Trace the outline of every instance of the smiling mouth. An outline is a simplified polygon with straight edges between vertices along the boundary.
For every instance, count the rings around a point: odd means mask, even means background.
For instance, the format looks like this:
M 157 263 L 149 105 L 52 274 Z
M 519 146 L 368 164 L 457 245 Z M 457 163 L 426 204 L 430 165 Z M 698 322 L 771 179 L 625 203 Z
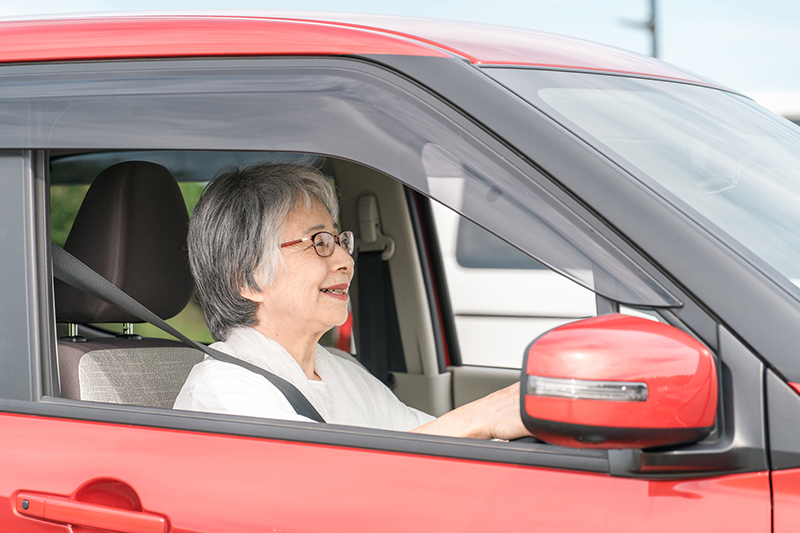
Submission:
M 341 295 L 346 294 L 347 294 L 347 288 L 343 288 L 331 289 L 327 288 L 325 289 L 321 289 L 321 293 L 322 292 Z

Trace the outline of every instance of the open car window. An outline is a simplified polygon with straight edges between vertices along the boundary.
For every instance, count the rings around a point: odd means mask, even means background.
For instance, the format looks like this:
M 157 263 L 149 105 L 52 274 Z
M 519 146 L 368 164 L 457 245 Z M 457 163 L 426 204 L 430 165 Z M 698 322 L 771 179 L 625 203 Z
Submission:
M 435 199 L 448 212 L 460 217 L 455 235 L 456 248 L 476 237 L 482 227 L 497 237 L 494 245 L 510 250 L 513 257 L 536 257 L 535 267 L 509 269 L 548 277 L 546 283 L 564 283 L 583 302 L 573 310 L 543 310 L 541 298 L 531 298 L 540 319 L 570 320 L 595 313 L 590 288 L 629 303 L 657 306 L 675 306 L 677 299 L 621 249 L 598 233 L 566 203 L 542 185 L 548 178 L 485 131 L 433 95 L 381 68 L 354 60 L 302 59 L 132 62 L 104 68 L 89 64 L 42 65 L 4 69 L 6 84 L 0 86 L 0 113 L 17 114 L 16 126 L 0 131 L 0 141 L 33 155 L 29 166 L 42 184 L 48 183 L 53 222 L 60 207 L 59 191 L 75 186 L 73 202 L 101 170 L 121 161 L 144 160 L 165 165 L 182 184 L 185 202 L 191 207 L 200 186 L 229 163 L 245 164 L 268 157 L 320 165 L 334 180 L 341 197 L 341 224 L 356 231 L 358 252 L 373 251 L 361 234 L 358 203 L 366 195 L 374 195 L 383 233 L 394 240 L 394 253 L 386 259 L 395 316 L 396 330 L 383 341 L 397 350 L 385 368 L 395 394 L 407 404 L 438 416 L 459 405 L 456 378 L 448 369 L 471 364 L 504 369 L 500 380 L 478 376 L 493 389 L 514 380 L 521 355 L 518 347 L 479 346 L 463 327 L 461 335 L 447 330 L 462 292 L 434 274 L 435 263 L 447 260 L 429 238 L 443 220 L 427 225 L 422 200 Z M 80 391 L 67 399 L 59 376 L 65 348 L 56 349 L 57 338 L 65 333 L 53 323 L 51 280 L 45 270 L 41 298 L 44 320 L 39 321 L 43 348 L 26 352 L 47 378 L 16 397 L 72 406 L 82 400 Z M 332 340 L 362 358 L 363 303 L 354 297 L 352 330 Z M 198 423 L 208 428 L 235 422 L 223 417 L 171 412 L 160 423 L 172 427 Z M 90 400 L 131 407 L 126 416 L 150 420 L 148 409 L 169 407 L 168 399 L 158 404 L 97 396 Z M 279 423 L 250 421 L 267 433 L 277 426 L 298 438 L 328 442 L 331 434 Z M 451 258 L 469 272 L 484 268 L 465 256 Z M 460 359 L 458 346 L 482 354 L 483 360 Z M 519 335 L 534 339 L 537 330 L 518 326 Z M 578 452 L 577 456 L 591 461 L 605 454 Z M 62 239 L 65 228 L 53 226 L 53 239 Z M 39 237 L 44 259 L 50 236 Z M 26 107 L 17 106 L 22 93 L 29 94 Z M 98 336 L 114 328 L 96 327 Z M 191 335 L 207 341 L 202 332 Z M 402 439 L 390 444 L 403 448 Z

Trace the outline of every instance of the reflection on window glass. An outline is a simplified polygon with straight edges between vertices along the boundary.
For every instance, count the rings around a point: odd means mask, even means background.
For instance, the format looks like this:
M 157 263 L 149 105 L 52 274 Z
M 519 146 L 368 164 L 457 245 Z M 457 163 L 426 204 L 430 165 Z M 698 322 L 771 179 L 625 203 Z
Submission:
M 547 269 L 544 265 L 505 242 L 479 226 L 462 217 L 459 222 L 456 249 L 456 258 L 459 265 L 466 268 L 509 269 Z
M 432 201 L 432 209 L 458 340 L 463 365 L 511 368 L 520 368 L 525 350 L 532 340 L 552 328 L 596 314 L 596 301 L 593 293 L 561 275 L 548 269 L 492 234 L 439 203 Z
M 273 152 L 195 151 L 108 151 L 73 155 L 51 159 L 50 178 L 52 184 L 72 184 L 89 183 L 103 170 L 117 163 L 134 160 L 151 162 L 168 168 L 178 182 L 208 182 L 222 169 L 231 165 L 246 166 L 257 162 L 294 163 L 320 167 L 325 158 L 308 154 Z
M 501 69 L 486 69 L 491 75 L 580 135 L 610 157 L 637 171 L 637 178 L 653 180 L 663 194 L 678 199 L 678 204 L 694 210 L 722 230 L 718 235 L 736 246 L 745 254 L 752 254 L 776 271 L 795 283 L 800 279 L 800 199 L 800 128 L 743 97 L 717 90 L 685 84 L 573 73 Z
M 426 174 L 427 190 L 431 197 L 492 232 L 567 278 L 610 299 L 636 305 L 666 307 L 679 305 L 679 301 L 637 264 L 539 185 L 522 174 L 505 160 L 497 158 L 480 158 L 481 150 L 452 152 L 440 145 L 428 142 L 422 150 L 422 163 Z M 478 249 L 468 254 L 477 260 L 483 252 Z M 510 270 L 525 268 L 516 263 Z

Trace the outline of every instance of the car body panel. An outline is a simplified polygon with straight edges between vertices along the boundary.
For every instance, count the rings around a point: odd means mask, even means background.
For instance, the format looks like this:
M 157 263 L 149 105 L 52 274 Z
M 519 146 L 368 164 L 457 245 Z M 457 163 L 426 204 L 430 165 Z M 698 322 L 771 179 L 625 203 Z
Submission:
M 267 16 L 289 17 L 305 20 L 324 20 L 362 27 L 373 28 L 429 43 L 464 57 L 474 64 L 507 64 L 564 69 L 586 70 L 670 79 L 719 86 L 714 82 L 675 66 L 634 52 L 572 37 L 510 27 L 465 22 L 351 13 L 297 13 L 283 12 L 263 12 Z
M 116 479 L 136 491 L 145 512 L 168 517 L 172 531 L 251 531 L 269 529 L 296 531 L 503 531 L 525 526 L 544 531 L 618 531 L 620 516 L 633 523 L 649 524 L 648 531 L 770 531 L 769 475 L 763 472 L 723 477 L 675 481 L 630 480 L 602 475 L 336 447 L 92 422 L 0 415 L 0 449 L 4 450 L 4 474 L 0 479 L 0 524 L 10 524 L 19 532 L 53 531 L 51 524 L 19 516 L 13 511 L 19 491 L 68 496 L 93 479 Z M 29 457 L 37 457 L 45 468 L 30 468 Z M 430 497 L 448 495 L 444 509 L 440 498 Z
M 3 30 L 0 34 L 0 62 L 58 61 L 63 60 L 213 56 L 381 54 L 418 55 L 444 57 L 451 55 L 426 44 L 382 33 L 313 22 L 227 17 L 169 17 L 163 18 L 121 17 L 116 18 L 70 19 L 51 21 L 17 21 L 3 23 Z
M 718 86 L 712 82 L 673 66 L 633 52 L 563 36 L 504 27 L 397 17 L 332 14 L 315 15 L 287 12 L 255 12 L 249 15 L 167 16 L 125 16 L 6 22 L 0 38 L 0 62 L 67 60 L 98 58 L 163 57 L 215 55 L 388 54 L 443 57 L 451 53 L 465 58 L 474 64 L 508 64 L 586 70 L 670 79 Z
M 800 469 L 785 470 L 777 471 L 771 473 L 773 495 L 774 505 L 773 503 L 774 522 L 773 531 L 776 533 L 783 533 L 797 530 L 798 524 L 800 524 Z

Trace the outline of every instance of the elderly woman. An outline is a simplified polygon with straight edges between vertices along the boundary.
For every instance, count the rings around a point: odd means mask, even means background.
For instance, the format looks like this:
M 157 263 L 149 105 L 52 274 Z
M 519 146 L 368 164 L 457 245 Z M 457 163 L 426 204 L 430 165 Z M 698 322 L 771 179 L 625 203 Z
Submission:
M 358 364 L 333 355 L 317 343 L 325 332 L 345 322 L 348 312 L 348 289 L 354 272 L 352 232 L 338 232 L 334 222 L 339 214 L 334 189 L 318 171 L 301 165 L 261 164 L 242 169 L 231 169 L 219 175 L 208 185 L 192 216 L 188 238 L 189 258 L 209 329 L 217 341 L 212 347 L 262 368 L 294 384 L 328 423 L 464 437 L 511 439 L 527 435 L 519 416 L 518 386 L 512 386 L 436 418 L 401 403 L 390 390 Z M 243 367 L 207 358 L 193 368 L 174 405 L 181 409 L 303 421 L 310 420 L 297 414 L 285 396 L 264 377 Z

